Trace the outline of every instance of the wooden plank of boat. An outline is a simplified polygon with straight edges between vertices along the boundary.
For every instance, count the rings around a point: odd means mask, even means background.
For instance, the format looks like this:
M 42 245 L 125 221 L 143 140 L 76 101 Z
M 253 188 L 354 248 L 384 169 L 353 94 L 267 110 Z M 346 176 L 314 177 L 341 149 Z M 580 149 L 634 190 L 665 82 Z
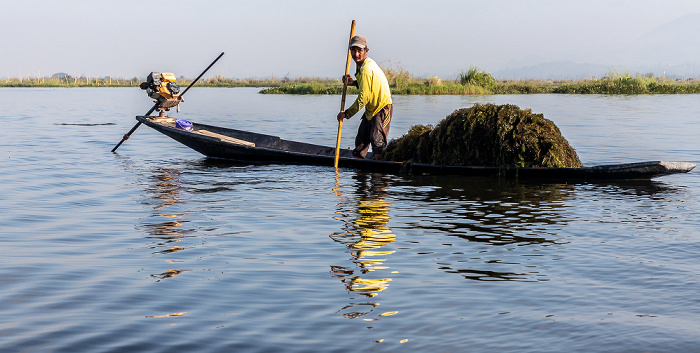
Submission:
M 215 133 L 204 129 L 200 129 L 194 132 L 197 133 L 208 136 L 216 138 L 220 139 L 219 140 L 235 144 L 246 145 L 251 147 L 255 147 L 255 144 L 251 142 L 226 136 L 221 134 Z
M 252 162 L 283 163 L 332 166 L 335 156 L 335 148 L 327 146 L 284 140 L 279 137 L 197 123 L 192 123 L 193 131 L 187 131 L 176 128 L 173 119 L 169 120 L 155 117 L 136 116 L 137 120 L 206 156 L 210 157 Z M 514 167 L 450 166 L 415 163 L 405 163 L 353 158 L 350 150 L 340 150 L 341 167 L 357 168 L 363 170 L 390 173 L 479 176 L 497 176 L 527 178 L 539 178 L 569 180 L 606 179 L 646 179 L 674 173 L 686 173 L 695 168 L 696 163 L 656 161 L 576 168 Z
M 231 143 L 245 145 L 255 147 L 255 144 L 251 142 L 227 136 L 220 134 L 204 129 L 198 129 L 191 132 L 208 136 L 219 139 L 219 140 Z M 161 117 L 157 116 L 155 117 L 150 117 L 150 121 L 167 127 L 176 128 L 176 123 L 174 118 L 170 117 Z

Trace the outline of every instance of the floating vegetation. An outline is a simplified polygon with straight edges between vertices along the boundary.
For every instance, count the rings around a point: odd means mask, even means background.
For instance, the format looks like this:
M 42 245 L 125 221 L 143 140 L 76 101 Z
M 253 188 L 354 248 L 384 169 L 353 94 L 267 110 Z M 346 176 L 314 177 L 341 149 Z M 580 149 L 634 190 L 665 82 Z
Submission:
M 700 93 L 700 86 L 697 82 L 685 81 L 676 81 L 668 79 L 653 77 L 653 75 L 637 75 L 633 76 L 628 73 L 622 74 L 615 72 L 611 72 L 607 77 L 597 80 L 589 80 L 567 83 L 561 85 L 552 89 L 552 93 L 583 94 L 665 94 Z
M 435 126 L 414 125 L 405 136 L 391 141 L 383 154 L 386 160 L 447 165 L 488 166 L 505 167 L 583 167 L 574 149 L 570 145 L 553 122 L 547 119 L 541 114 L 535 114 L 529 109 L 522 110 L 514 105 L 477 104 L 470 108 L 457 110 L 440 122 Z
M 288 84 L 276 87 L 265 88 L 259 92 L 263 94 L 296 94 L 300 95 L 313 94 L 342 94 L 342 85 L 326 85 L 319 83 L 302 83 L 300 84 Z M 350 92 L 349 88 L 348 92 Z
M 675 80 L 649 75 L 634 75 L 612 72 L 602 79 L 566 80 L 497 80 L 490 74 L 475 67 L 471 67 L 466 71 L 460 72 L 456 79 L 447 80 L 436 76 L 425 78 L 413 77 L 403 68 L 389 68 L 384 70 L 393 95 L 472 95 L 497 94 L 544 94 L 548 93 L 571 94 L 679 94 L 700 93 L 700 80 Z M 341 94 L 343 84 L 338 80 L 326 80 L 316 79 L 312 81 L 302 79 L 281 82 L 260 92 L 271 94 Z M 357 94 L 356 88 L 350 86 L 348 94 Z

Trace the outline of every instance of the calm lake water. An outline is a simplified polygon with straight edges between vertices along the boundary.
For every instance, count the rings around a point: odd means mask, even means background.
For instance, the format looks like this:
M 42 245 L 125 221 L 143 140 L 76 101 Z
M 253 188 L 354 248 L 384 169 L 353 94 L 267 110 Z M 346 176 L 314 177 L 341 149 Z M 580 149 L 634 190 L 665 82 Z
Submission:
M 11 352 L 700 352 L 700 170 L 644 181 L 557 183 L 498 179 L 380 175 L 329 167 L 241 164 L 208 159 L 143 125 L 113 154 L 110 150 L 153 103 L 137 88 L 57 89 L 0 89 L 0 247 L 0 352 Z M 658 160 L 699 162 L 700 95 L 626 96 L 512 95 L 462 97 L 396 96 L 391 138 L 401 136 L 411 125 L 436 123 L 454 110 L 480 102 L 516 104 L 554 120 L 586 165 Z M 271 96 L 257 94 L 258 89 L 192 88 L 177 118 L 277 135 L 284 138 L 334 146 L 340 96 Z M 343 147 L 351 146 L 359 120 L 353 119 L 344 124 Z

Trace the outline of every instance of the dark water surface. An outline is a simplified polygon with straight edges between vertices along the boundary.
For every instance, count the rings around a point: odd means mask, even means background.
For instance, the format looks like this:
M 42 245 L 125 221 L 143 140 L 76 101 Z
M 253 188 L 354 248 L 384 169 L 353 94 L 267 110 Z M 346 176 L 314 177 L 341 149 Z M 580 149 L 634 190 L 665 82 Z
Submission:
M 700 352 L 700 194 L 699 171 L 642 181 L 565 184 L 501 179 L 393 176 L 322 167 L 242 164 L 209 160 L 143 125 L 114 155 L 110 150 L 152 104 L 139 89 L 8 89 L 0 89 L 0 192 L 0 352 L 426 352 Z M 698 149 L 700 95 L 622 96 L 527 95 L 462 97 L 396 96 L 392 137 L 399 137 L 412 125 L 437 122 L 456 109 L 478 102 L 511 103 L 541 113 L 556 123 L 587 165 L 653 160 L 700 161 Z M 336 142 L 338 96 L 270 96 L 256 94 L 256 89 L 195 89 L 191 90 L 178 118 L 278 135 L 289 139 L 332 145 Z M 343 147 L 352 145 L 357 119 L 345 123 Z

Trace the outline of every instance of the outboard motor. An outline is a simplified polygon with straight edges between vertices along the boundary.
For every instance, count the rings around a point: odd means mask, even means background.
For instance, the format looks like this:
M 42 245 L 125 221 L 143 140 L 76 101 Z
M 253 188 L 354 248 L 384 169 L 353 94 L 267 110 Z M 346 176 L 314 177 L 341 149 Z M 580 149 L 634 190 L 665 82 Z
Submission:
M 157 109 L 162 113 L 164 109 L 165 111 L 172 107 L 177 106 L 179 112 L 179 104 L 182 99 L 179 99 L 180 91 L 179 85 L 177 85 L 175 75 L 172 73 L 167 73 L 151 72 L 147 77 L 146 82 L 142 82 L 139 87 L 143 90 L 146 90 L 147 95 L 155 100 L 158 105 Z

